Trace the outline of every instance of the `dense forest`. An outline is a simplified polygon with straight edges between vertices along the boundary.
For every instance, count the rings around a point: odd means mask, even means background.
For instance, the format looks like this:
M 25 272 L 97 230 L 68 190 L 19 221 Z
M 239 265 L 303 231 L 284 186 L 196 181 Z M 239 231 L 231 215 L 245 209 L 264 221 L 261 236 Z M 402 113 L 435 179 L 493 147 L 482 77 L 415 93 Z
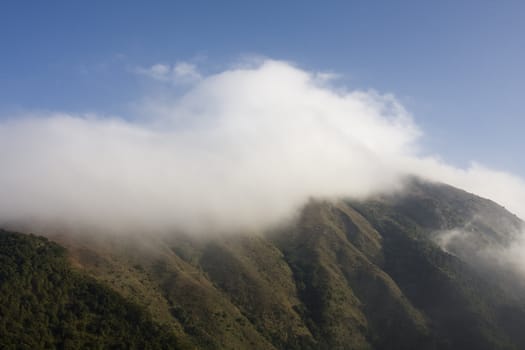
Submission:
M 5 349 L 43 349 L 47 348 L 68 349 L 172 349 L 178 347 L 177 339 L 165 329 L 154 323 L 149 315 L 137 305 L 128 301 L 114 291 L 91 278 L 74 271 L 70 267 L 66 257 L 65 249 L 43 237 L 0 231 L 0 348 Z

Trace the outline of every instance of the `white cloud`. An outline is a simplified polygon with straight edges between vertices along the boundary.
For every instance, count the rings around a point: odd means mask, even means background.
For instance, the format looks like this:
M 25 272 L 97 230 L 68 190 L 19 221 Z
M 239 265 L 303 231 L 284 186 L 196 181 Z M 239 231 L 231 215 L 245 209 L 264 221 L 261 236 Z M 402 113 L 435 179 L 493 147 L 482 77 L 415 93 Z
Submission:
M 139 67 L 135 70 L 137 73 L 159 81 L 169 82 L 179 84 L 193 83 L 203 79 L 197 68 L 194 64 L 186 62 L 178 62 L 174 65 L 160 64 L 162 63 L 155 64 L 147 68 Z
M 172 70 L 174 75 L 174 79 L 183 79 L 191 81 L 197 81 L 201 79 L 201 76 L 195 65 L 190 63 L 184 62 L 178 62 L 173 66 Z
M 0 222 L 33 221 L 43 223 L 59 222 L 77 228 L 87 225 L 103 230 L 128 231 L 132 230 L 161 231 L 178 229 L 196 232 L 216 232 L 256 229 L 277 223 L 288 217 L 310 197 L 366 196 L 377 191 L 387 191 L 400 187 L 400 177 L 411 173 L 452 184 L 499 201 L 518 214 L 525 216 L 525 185 L 520 178 L 475 165 L 465 170 L 452 167 L 436 159 L 418 156 L 418 143 L 421 133 L 409 114 L 393 96 L 370 91 L 343 91 L 332 88 L 318 74 L 304 71 L 285 62 L 266 60 L 249 67 L 239 67 L 203 78 L 192 65 L 180 63 L 174 66 L 158 64 L 140 72 L 158 80 L 174 81 L 175 77 L 188 77 L 193 81 L 186 93 L 170 100 L 149 97 L 143 108 L 150 117 L 138 122 L 115 118 L 61 114 L 31 116 L 0 122 Z

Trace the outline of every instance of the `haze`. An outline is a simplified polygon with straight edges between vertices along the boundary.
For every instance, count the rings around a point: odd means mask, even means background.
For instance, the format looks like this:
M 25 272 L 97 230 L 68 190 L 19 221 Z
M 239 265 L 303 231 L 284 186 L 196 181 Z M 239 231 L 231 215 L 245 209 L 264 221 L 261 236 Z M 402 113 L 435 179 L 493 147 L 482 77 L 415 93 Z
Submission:
M 436 181 L 442 181 L 497 201 L 525 218 L 525 187 L 522 178 L 475 163 L 467 169 L 460 169 L 446 164 L 439 156 L 422 154 L 419 145 L 424 135 L 410 114 L 393 95 L 372 91 L 351 90 L 339 85 L 335 75 L 308 71 L 288 62 L 266 59 L 236 64 L 229 69 L 207 76 L 199 72 L 197 66 L 187 63 L 136 68 L 134 73 L 144 75 L 161 84 L 170 82 L 173 92 L 156 95 L 153 91 L 135 102 L 136 114 L 144 117 L 92 115 L 52 112 L 8 116 L 0 123 L 0 157 L 2 164 L 0 175 L 0 221 L 5 224 L 66 225 L 76 231 L 86 228 L 110 232 L 167 232 L 214 233 L 261 230 L 289 219 L 310 198 L 366 197 L 374 193 L 401 189 L 403 176 L 414 175 Z

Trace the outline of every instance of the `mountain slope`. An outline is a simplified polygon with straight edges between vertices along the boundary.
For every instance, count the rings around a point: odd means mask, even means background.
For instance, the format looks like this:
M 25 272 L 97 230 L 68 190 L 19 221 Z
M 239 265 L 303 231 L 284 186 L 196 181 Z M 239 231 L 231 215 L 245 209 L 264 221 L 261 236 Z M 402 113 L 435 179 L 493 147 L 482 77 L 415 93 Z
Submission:
M 71 349 L 76 348 L 90 349 L 109 348 L 134 349 L 164 349 L 182 347 L 177 339 L 165 329 L 152 322 L 149 317 L 140 307 L 126 300 L 108 288 L 87 277 L 72 271 L 66 262 L 64 249 L 44 238 L 29 236 L 0 230 L 0 348 L 5 349 L 59 348 Z
M 523 222 L 497 204 L 446 185 L 426 183 L 412 178 L 403 192 L 375 197 L 366 201 L 347 200 L 331 202 L 313 200 L 305 206 L 295 222 L 270 232 L 202 237 L 179 235 L 149 237 L 147 241 L 139 236 L 113 237 L 51 236 L 68 249 L 69 259 L 77 275 L 88 275 L 117 292 L 120 296 L 148 311 L 154 323 L 179 340 L 207 349 L 525 349 L 525 339 L 520 329 L 525 323 L 525 303 L 519 286 L 509 284 L 482 263 L 478 252 L 491 247 L 509 245 L 521 228 Z M 469 232 L 469 244 L 457 239 L 445 247 L 440 242 L 441 233 L 457 229 Z

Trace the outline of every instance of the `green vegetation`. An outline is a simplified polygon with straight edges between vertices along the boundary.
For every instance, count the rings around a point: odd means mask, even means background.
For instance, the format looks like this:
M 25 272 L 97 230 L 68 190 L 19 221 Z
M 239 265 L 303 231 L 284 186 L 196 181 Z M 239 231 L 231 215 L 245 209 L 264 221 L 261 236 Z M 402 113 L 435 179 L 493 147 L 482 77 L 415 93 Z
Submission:
M 204 349 L 525 349 L 525 334 L 521 330 L 525 322 L 525 289 L 502 278 L 475 259 L 476 248 L 507 243 L 522 224 L 519 219 L 494 203 L 448 186 L 412 180 L 404 192 L 363 201 L 313 201 L 307 204 L 295 223 L 271 232 L 205 237 L 175 236 L 144 240 L 128 237 L 124 243 L 119 237 L 107 237 L 102 241 L 79 237 L 64 239 L 67 250 L 43 238 L 5 232 L 0 233 L 0 348 L 171 348 L 185 344 Z M 435 232 L 459 227 L 469 230 L 477 243 L 449 255 L 435 243 Z
M 42 349 L 46 348 L 69 349 L 177 349 L 177 339 L 167 331 L 154 323 L 140 307 L 127 301 L 115 292 L 91 279 L 71 270 L 66 260 L 64 248 L 41 237 L 0 231 L 0 349 Z

